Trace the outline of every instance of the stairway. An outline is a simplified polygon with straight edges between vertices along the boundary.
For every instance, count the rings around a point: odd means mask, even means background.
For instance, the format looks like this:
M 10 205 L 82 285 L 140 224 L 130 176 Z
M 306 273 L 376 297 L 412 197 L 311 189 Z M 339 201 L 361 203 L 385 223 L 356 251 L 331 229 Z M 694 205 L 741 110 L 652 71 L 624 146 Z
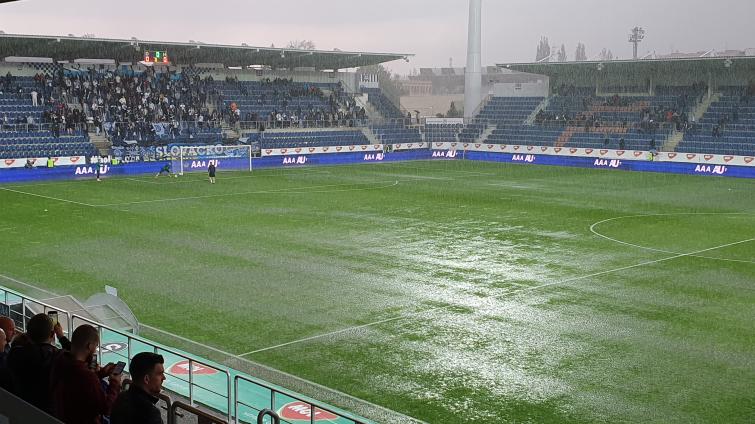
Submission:
M 579 128 L 574 126 L 569 126 L 565 128 L 565 129 L 555 142 L 555 147 L 564 147 L 571 139 L 574 134 L 578 132 Z
M 661 150 L 667 152 L 674 152 L 677 146 L 680 144 L 684 137 L 684 132 L 674 130 L 662 147 Z
M 693 113 L 696 121 L 700 120 L 708 110 L 713 103 L 720 101 L 722 94 L 720 93 L 716 93 L 711 96 L 704 99 L 697 107 Z
M 240 139 L 241 137 L 240 131 L 236 129 L 231 127 L 227 122 L 223 121 L 221 125 L 221 129 L 224 140 L 230 139 L 236 141 Z
M 106 137 L 104 132 L 101 132 L 98 136 L 95 131 L 89 134 L 89 138 L 91 142 L 98 151 L 101 156 L 106 156 L 110 155 L 112 147 L 112 143 Z
M 382 143 L 375 134 L 370 127 L 363 127 L 359 129 L 361 130 L 361 131 L 370 142 L 370 144 L 376 145 L 377 144 L 382 144 Z
M 487 127 L 482 133 L 475 141 L 475 144 L 484 144 L 486 143 L 489 136 L 497 129 L 497 125 L 488 125 Z
M 536 118 L 538 114 L 539 113 L 547 108 L 550 102 L 550 97 L 545 97 L 541 103 L 536 107 L 526 120 L 524 125 L 533 125 Z
M 369 103 L 368 98 L 368 94 L 363 94 L 359 95 L 355 95 L 354 98 L 358 106 L 364 108 L 368 119 L 374 122 L 380 122 L 385 121 L 385 117 L 376 109 Z

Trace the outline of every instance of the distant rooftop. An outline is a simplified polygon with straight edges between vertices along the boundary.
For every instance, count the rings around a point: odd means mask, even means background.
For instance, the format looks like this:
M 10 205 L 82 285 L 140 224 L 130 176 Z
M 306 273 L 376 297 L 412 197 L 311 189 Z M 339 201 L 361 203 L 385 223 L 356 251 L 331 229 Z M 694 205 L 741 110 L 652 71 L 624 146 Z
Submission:
M 268 66 L 275 69 L 312 68 L 319 70 L 334 70 L 375 65 L 396 60 L 408 60 L 414 54 L 304 50 L 281 48 L 207 44 L 199 41 L 183 42 L 152 41 L 135 39 L 109 39 L 60 36 L 6 34 L 0 33 L 0 51 L 3 57 L 10 56 L 36 57 L 51 58 L 55 61 L 72 61 L 78 59 L 112 59 L 118 62 L 137 62 L 141 60 L 145 51 L 166 51 L 172 65 L 189 65 L 201 63 L 221 63 L 229 67 L 239 67 L 255 65 Z

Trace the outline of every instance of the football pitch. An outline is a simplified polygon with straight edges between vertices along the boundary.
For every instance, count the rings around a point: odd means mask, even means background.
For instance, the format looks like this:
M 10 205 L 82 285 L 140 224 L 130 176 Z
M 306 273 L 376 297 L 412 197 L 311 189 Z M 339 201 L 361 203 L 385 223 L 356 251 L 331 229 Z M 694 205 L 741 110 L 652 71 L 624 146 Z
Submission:
M 85 298 L 113 285 L 146 327 L 146 336 L 238 368 L 260 364 L 417 419 L 434 423 L 600 423 L 604 422 L 755 423 L 755 181 L 749 180 L 461 161 L 420 162 L 265 170 L 248 173 L 219 173 L 217 185 L 209 185 L 204 174 L 188 174 L 177 179 L 149 176 L 0 186 L 0 274 L 59 293 Z M 30 289 L 3 278 L 0 283 L 27 293 Z

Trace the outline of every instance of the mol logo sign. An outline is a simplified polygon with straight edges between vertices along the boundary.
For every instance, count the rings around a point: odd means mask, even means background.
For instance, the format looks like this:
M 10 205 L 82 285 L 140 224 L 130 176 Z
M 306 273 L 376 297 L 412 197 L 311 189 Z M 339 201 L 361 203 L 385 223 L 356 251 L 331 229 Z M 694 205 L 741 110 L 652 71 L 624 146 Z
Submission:
M 314 419 L 312 419 L 312 411 L 309 404 L 302 402 L 295 402 L 284 405 L 278 412 L 279 416 L 285 420 L 290 421 L 304 421 L 309 422 L 313 421 L 317 422 L 324 421 L 333 421 L 339 418 L 337 415 L 326 411 L 315 408 Z
M 175 375 L 189 375 L 189 360 L 183 360 L 174 364 L 169 368 L 168 373 Z M 218 371 L 212 368 L 193 362 L 191 368 L 191 372 L 195 375 L 213 375 L 218 373 Z
M 113 342 L 114 343 L 109 343 L 101 345 L 99 348 L 103 353 L 116 352 L 127 349 L 127 345 L 123 343 L 119 343 Z

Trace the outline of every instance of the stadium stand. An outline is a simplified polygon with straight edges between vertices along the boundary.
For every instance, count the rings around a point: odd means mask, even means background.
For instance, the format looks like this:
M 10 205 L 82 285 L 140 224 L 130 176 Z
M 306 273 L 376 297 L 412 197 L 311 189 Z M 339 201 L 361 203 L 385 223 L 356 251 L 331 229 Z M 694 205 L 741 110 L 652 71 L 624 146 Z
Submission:
M 537 107 L 543 100 L 543 98 L 537 97 L 494 97 L 482 108 L 477 118 L 491 124 L 499 126 L 521 125 Z
M 400 119 L 404 117 L 399 108 L 395 105 L 384 95 L 380 89 L 370 88 L 364 88 L 362 91 L 368 95 L 368 102 L 386 119 Z
M 275 148 L 293 148 L 304 147 L 329 146 L 368 145 L 370 142 L 363 132 L 357 130 L 353 131 L 308 131 L 286 132 L 262 132 L 260 139 L 260 147 L 264 149 Z
M 50 84 L 46 84 L 45 77 L 39 74 L 34 77 L 15 77 L 9 73 L 0 79 L 0 159 L 17 158 L 32 158 L 66 156 L 87 156 L 96 154 L 96 150 L 90 142 L 82 124 L 84 117 L 78 110 L 71 110 L 63 103 L 56 101 Z
M 531 125 L 525 122 L 542 102 L 543 98 L 493 98 L 481 111 L 477 118 L 479 122 L 469 125 L 461 132 L 460 139 L 465 142 L 471 142 L 481 135 L 490 124 L 495 126 L 485 141 L 490 143 L 563 147 L 602 148 L 648 150 L 661 148 L 674 130 L 685 131 L 691 127 L 689 116 L 701 100 L 706 87 L 698 85 L 686 87 L 659 87 L 653 96 L 618 96 L 599 97 L 594 95 L 595 89 L 570 87 L 558 89 L 556 94 L 547 99 L 547 106 L 537 112 Z M 641 91 L 640 87 L 615 87 L 614 89 Z
M 380 142 L 384 144 L 394 144 L 409 143 L 422 142 L 422 136 L 418 127 L 409 127 L 401 123 L 394 123 L 385 125 L 371 126 L 370 128 L 377 137 Z
M 464 124 L 429 124 L 424 127 L 425 141 L 433 143 L 434 142 L 457 142 L 457 137 L 464 127 Z
M 690 153 L 700 153 L 734 155 L 755 155 L 755 101 L 753 97 L 755 93 L 755 86 L 745 87 L 724 87 L 717 101 L 712 102 L 709 108 L 703 116 L 701 120 L 687 130 L 682 141 L 677 148 L 677 152 Z
M 217 94 L 217 106 L 224 121 L 232 125 L 237 125 L 243 129 L 286 128 L 328 128 L 344 126 L 353 126 L 366 122 L 366 111 L 358 106 L 354 98 L 345 92 L 341 83 L 295 82 L 291 79 L 274 78 L 257 81 L 240 81 L 229 76 L 225 81 L 212 84 L 212 92 Z

